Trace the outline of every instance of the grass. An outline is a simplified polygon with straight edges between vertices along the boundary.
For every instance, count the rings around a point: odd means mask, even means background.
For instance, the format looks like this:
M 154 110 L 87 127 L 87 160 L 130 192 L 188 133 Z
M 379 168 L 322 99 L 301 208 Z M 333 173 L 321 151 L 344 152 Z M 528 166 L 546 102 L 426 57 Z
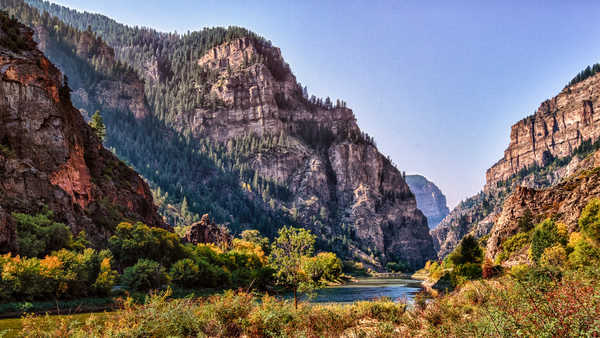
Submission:
M 267 295 L 260 297 L 243 292 L 229 290 L 221 294 L 204 297 L 173 298 L 170 291 L 149 296 L 144 304 L 138 304 L 131 299 L 123 299 L 120 310 L 109 313 L 65 316 L 27 316 L 21 320 L 0 320 L 0 327 L 14 329 L 9 333 L 27 337 L 57 336 L 132 337 L 152 336 L 157 337 L 180 337 L 193 336 L 230 337 L 235 336 L 258 337 L 382 337 L 412 336 L 425 337 L 501 337 L 518 335 L 543 337 L 566 336 L 599 336 L 600 330 L 600 269 L 557 272 L 532 268 L 529 273 L 516 277 L 505 275 L 489 280 L 468 281 L 454 292 L 426 302 L 416 302 L 411 306 L 386 299 L 356 302 L 352 304 L 317 304 L 301 303 L 296 311 L 292 301 L 277 299 Z

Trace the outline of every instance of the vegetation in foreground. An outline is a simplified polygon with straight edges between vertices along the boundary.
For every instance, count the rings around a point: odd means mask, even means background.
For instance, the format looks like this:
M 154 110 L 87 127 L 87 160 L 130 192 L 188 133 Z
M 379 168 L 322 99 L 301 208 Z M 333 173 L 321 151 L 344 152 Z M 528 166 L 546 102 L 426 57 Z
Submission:
M 123 300 L 123 309 L 115 313 L 92 315 L 85 321 L 71 321 L 68 317 L 28 316 L 24 318 L 21 335 L 29 337 L 62 336 L 132 337 L 153 336 L 206 336 L 225 337 L 245 335 L 249 337 L 310 337 L 314 336 L 377 337 L 417 336 L 435 337 L 532 336 L 542 337 L 561 336 L 597 336 L 600 332 L 600 293 L 599 270 L 565 272 L 561 277 L 534 268 L 521 276 L 508 275 L 494 280 L 465 282 L 458 291 L 428 303 L 418 296 L 413 307 L 387 299 L 346 305 L 313 305 L 301 302 L 296 310 L 292 301 L 283 301 L 267 295 L 259 298 L 244 292 L 227 291 L 223 294 L 200 299 L 168 299 L 169 292 L 148 297 L 146 304 L 137 306 L 129 299 Z

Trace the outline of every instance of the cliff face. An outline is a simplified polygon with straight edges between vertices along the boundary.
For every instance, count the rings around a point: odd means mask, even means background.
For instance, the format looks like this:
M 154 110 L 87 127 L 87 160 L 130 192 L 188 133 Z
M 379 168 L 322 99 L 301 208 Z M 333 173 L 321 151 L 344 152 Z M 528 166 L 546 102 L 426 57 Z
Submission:
M 504 157 L 486 172 L 486 188 L 493 186 L 499 181 L 505 180 L 519 171 L 535 164 L 541 167 L 551 162 L 555 158 L 561 158 L 569 155 L 584 141 L 589 139 L 595 142 L 600 136 L 600 115 L 597 111 L 600 103 L 600 73 L 585 80 L 565 88 L 557 96 L 542 103 L 535 114 L 524 119 L 512 126 L 509 146 L 505 151 Z
M 47 207 L 54 212 L 56 217 L 70 226 L 75 233 L 85 229 L 94 241 L 105 240 L 117 222 L 126 219 L 138 220 L 154 226 L 165 226 L 157 214 L 148 187 L 139 176 L 105 149 L 80 114 L 70 103 L 68 88 L 63 85 L 61 74 L 36 47 L 32 38 L 33 32 L 19 24 L 21 35 L 27 46 L 16 51 L 4 45 L 0 45 L 0 230 L 0 242 L 9 246 L 0 246 L 3 251 L 14 248 L 14 227 L 10 214 L 14 212 L 36 213 Z M 0 28 L 0 37 L 5 34 Z
M 150 115 L 144 95 L 144 82 L 138 78 L 134 72 L 125 65 L 120 64 L 115 58 L 115 51 L 98 37 L 89 31 L 82 32 L 72 51 L 67 51 L 49 34 L 47 29 L 41 25 L 35 25 L 34 30 L 34 37 L 38 44 L 40 50 L 52 60 L 56 60 L 57 64 L 66 63 L 61 61 L 69 58 L 77 60 L 84 60 L 90 63 L 95 63 L 94 68 L 99 72 L 108 73 L 113 76 L 105 76 L 102 80 L 90 83 L 86 75 L 80 75 L 81 69 L 69 69 L 62 72 L 69 73 L 77 79 L 70 78 L 73 89 L 72 100 L 78 107 L 100 106 L 106 109 L 121 111 L 130 111 L 138 120 Z
M 207 137 L 223 143 L 249 134 L 262 135 L 285 135 L 287 142 L 277 147 L 249 155 L 248 164 L 262 176 L 290 188 L 293 197 L 288 201 L 273 201 L 277 207 L 297 210 L 298 223 L 308 227 L 324 238 L 342 233 L 341 224 L 348 226 L 346 231 L 356 237 L 358 245 L 352 249 L 354 254 L 373 266 L 380 266 L 387 260 L 402 260 L 416 268 L 434 255 L 431 239 L 428 233 L 425 219 L 401 174 L 377 149 L 369 139 L 360 132 L 352 111 L 342 106 L 331 107 L 312 104 L 302 97 L 302 91 L 287 64 L 283 61 L 279 49 L 248 38 L 242 38 L 215 47 L 197 61 L 198 65 L 216 74 L 216 81 L 210 85 L 210 94 L 224 106 L 217 110 L 197 109 L 182 115 L 175 128 L 190 128 L 195 137 Z M 319 225 L 315 224 L 315 215 L 319 215 Z
M 450 213 L 446 203 L 446 197 L 436 185 L 420 175 L 407 175 L 405 179 L 416 199 L 417 206 L 427 218 L 429 228 L 433 229 Z
M 439 258 L 443 258 L 456 247 L 464 235 L 471 233 L 477 237 L 483 237 L 490 232 L 495 223 L 506 224 L 504 210 L 508 206 L 510 213 L 511 203 L 505 204 L 505 200 L 514 192 L 517 196 L 533 189 L 541 189 L 557 185 L 585 164 L 579 156 L 571 156 L 578 147 L 587 139 L 594 143 L 600 135 L 599 115 L 593 109 L 599 105 L 600 91 L 600 73 L 563 89 L 556 97 L 542 103 L 535 114 L 524 119 L 512 126 L 510 143 L 503 157 L 486 172 L 486 184 L 482 192 L 460 204 L 431 232 Z
M 487 242 L 486 255 L 494 260 L 502 249 L 501 242 L 519 231 L 518 224 L 519 219 L 529 210 L 535 218 L 534 222 L 539 222 L 546 218 L 551 217 L 557 221 L 566 224 L 569 232 L 576 231 L 578 227 L 577 221 L 583 209 L 592 198 L 600 197 L 600 150 L 579 163 L 574 169 L 575 173 L 559 184 L 549 188 L 541 189 L 535 189 L 527 187 L 518 187 L 505 201 L 501 213 L 490 232 L 490 236 Z
M 276 227 L 287 224 L 307 227 L 317 234 L 321 248 L 352 256 L 374 267 L 381 267 L 388 261 L 401 260 L 416 268 L 435 255 L 425 218 L 417 208 L 415 200 L 401 175 L 385 156 L 379 153 L 372 140 L 361 132 L 352 111 L 343 104 L 308 101 L 278 49 L 252 33 L 237 28 L 226 30 L 215 28 L 183 36 L 127 27 L 101 16 L 91 22 L 93 28 L 114 50 L 100 46 L 103 42 L 84 33 L 74 35 L 80 40 L 65 48 L 59 42 L 62 32 L 53 28 L 63 24 L 40 16 L 34 23 L 41 22 L 49 33 L 45 37 L 43 28 L 36 29 L 38 38 L 52 60 L 64 67 L 71 80 L 77 80 L 72 102 L 84 109 L 117 109 L 116 113 L 103 114 L 109 127 L 109 140 L 119 154 L 128 156 L 129 161 L 164 191 L 169 190 L 169 203 L 178 204 L 186 196 L 194 212 L 200 215 L 210 211 L 212 217 L 239 229 L 259 227 L 268 234 L 276 233 Z M 83 14 L 65 9 L 49 9 L 62 20 L 85 30 Z M 102 81 L 87 81 L 73 65 L 82 60 L 102 72 Z M 151 153 L 147 149 L 170 149 L 159 143 L 174 145 L 179 151 L 177 159 Z M 115 133 L 124 121 L 138 134 L 129 139 L 127 133 Z M 214 184 L 223 190 L 207 201 L 199 192 L 211 194 L 207 187 Z M 124 64 L 116 73 L 111 65 L 113 54 Z M 121 118 L 128 111 L 138 118 L 139 124 Z M 30 21 L 30 11 L 24 7 L 22 18 Z M 144 155 L 136 154 L 132 147 L 144 148 Z M 46 7 L 42 2 L 31 1 L 32 6 Z M 225 41 L 216 47 L 209 41 Z M 164 174 L 170 170 L 179 171 L 176 175 Z M 150 134 L 153 140 L 139 140 Z M 136 72 L 125 71 L 129 64 Z M 110 29 L 100 26 L 103 21 Z M 125 32 L 115 36 L 114 31 Z

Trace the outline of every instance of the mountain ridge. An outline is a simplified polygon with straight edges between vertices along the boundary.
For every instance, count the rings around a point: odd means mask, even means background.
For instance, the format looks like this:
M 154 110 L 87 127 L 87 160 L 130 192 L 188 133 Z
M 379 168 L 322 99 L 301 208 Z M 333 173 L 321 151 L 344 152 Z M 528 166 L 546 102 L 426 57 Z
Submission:
M 361 132 L 351 110 L 341 101 L 334 102 L 307 96 L 276 48 L 262 38 L 243 36 L 247 31 L 233 27 L 226 31 L 210 30 L 177 37 L 144 29 L 129 28 L 122 41 L 130 34 L 134 40 L 145 36 L 151 45 L 173 45 L 173 54 L 159 46 L 155 54 L 136 54 L 135 47 L 111 46 L 118 61 L 126 70 L 129 59 L 134 62 L 132 68 L 145 79 L 144 93 L 150 112 L 149 116 L 136 116 L 124 105 L 116 107 L 132 115 L 132 127 L 152 118 L 164 124 L 163 132 L 152 127 L 152 134 L 157 140 L 168 136 L 185 143 L 186 150 L 178 164 L 171 164 L 182 180 L 189 173 L 187 158 L 197 157 L 209 159 L 212 164 L 200 180 L 192 178 L 181 183 L 182 190 L 171 190 L 174 184 L 160 183 L 162 168 L 131 153 L 120 139 L 127 140 L 124 131 L 115 131 L 123 117 L 122 112 L 105 112 L 109 133 L 107 140 L 118 154 L 128 152 L 135 167 L 148 174 L 147 179 L 164 190 L 171 188 L 166 201 L 176 201 L 178 208 L 203 213 L 209 205 L 220 222 L 230 220 L 235 231 L 252 225 L 238 217 L 239 206 L 224 203 L 223 197 L 204 202 L 193 193 L 196 189 L 213 189 L 193 182 L 216 182 L 228 177 L 225 185 L 221 184 L 228 196 L 233 196 L 252 208 L 248 219 L 262 225 L 261 231 L 273 232 L 276 228 L 268 224 L 285 224 L 286 219 L 312 230 L 319 236 L 320 244 L 379 268 L 389 261 L 400 261 L 413 268 L 420 266 L 434 254 L 426 222 L 401 174 L 386 157 L 380 154 L 369 136 Z M 93 96 L 100 81 L 85 83 L 75 89 L 74 102 L 82 103 Z M 109 32 L 95 37 L 93 42 L 116 41 Z M 100 55 L 91 60 L 96 69 L 110 58 Z M 118 101 L 114 91 L 104 102 Z M 70 56 L 62 60 L 66 67 L 75 57 Z M 72 33 L 81 36 L 75 45 L 81 44 L 84 33 Z M 92 29 L 101 25 L 94 21 L 89 23 Z M 64 37 L 51 32 L 57 41 Z M 185 224 L 188 218 L 177 215 Z M 120 81 L 113 81 L 111 86 L 118 86 Z M 165 197 L 158 192 L 159 202 Z M 85 52 L 77 56 L 85 60 Z M 29 1 L 42 6 L 43 2 Z M 45 23 L 45 29 L 54 30 Z M 42 17 L 38 21 L 51 21 Z

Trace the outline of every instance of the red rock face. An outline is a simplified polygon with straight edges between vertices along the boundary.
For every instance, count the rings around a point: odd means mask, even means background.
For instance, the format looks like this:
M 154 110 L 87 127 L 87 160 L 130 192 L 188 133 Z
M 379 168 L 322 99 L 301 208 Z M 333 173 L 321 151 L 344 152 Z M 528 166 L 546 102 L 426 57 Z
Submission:
M 106 239 L 118 222 L 127 219 L 141 221 L 152 226 L 165 226 L 156 212 L 149 189 L 139 176 L 104 148 L 89 126 L 84 121 L 81 115 L 60 92 L 62 75 L 35 47 L 30 29 L 22 28 L 23 35 L 29 39 L 30 48 L 15 53 L 0 45 L 0 251 L 6 251 L 14 247 L 14 227 L 10 214 L 14 212 L 36 213 L 47 207 L 54 212 L 56 217 L 70 226 L 74 232 L 85 230 L 97 244 Z
M 597 108 L 600 104 L 600 73 L 565 89 L 555 97 L 542 103 L 535 114 L 524 119 L 512 126 L 509 146 L 505 151 L 504 157 L 486 172 L 486 188 L 493 186 L 499 181 L 504 180 L 517 173 L 522 169 L 535 164 L 543 166 L 547 160 L 553 157 L 566 157 L 584 141 L 590 139 L 595 142 L 600 136 L 600 115 Z

